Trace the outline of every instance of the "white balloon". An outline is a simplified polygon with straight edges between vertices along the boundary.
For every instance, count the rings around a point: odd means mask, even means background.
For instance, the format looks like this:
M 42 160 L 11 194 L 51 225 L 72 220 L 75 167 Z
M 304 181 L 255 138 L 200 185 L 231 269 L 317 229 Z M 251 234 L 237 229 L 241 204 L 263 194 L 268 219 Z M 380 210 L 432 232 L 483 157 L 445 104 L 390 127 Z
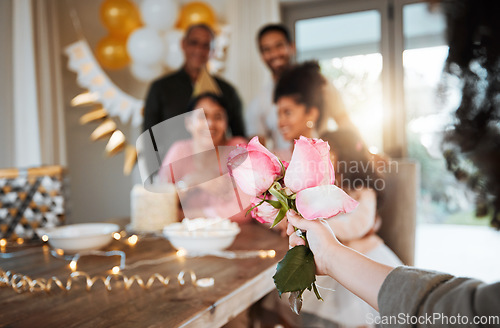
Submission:
M 132 63 L 130 70 L 133 76 L 137 79 L 144 82 L 150 82 L 161 76 L 164 72 L 163 66 L 159 63 L 152 65 L 145 65 L 137 63 Z
M 184 54 L 181 47 L 182 37 L 183 39 L 183 32 L 179 30 L 171 30 L 166 33 L 164 37 L 165 47 L 166 51 L 165 52 L 164 62 L 166 66 L 167 66 L 171 69 L 177 69 L 181 67 L 184 62 Z
M 160 62 L 164 55 L 164 43 L 158 31 L 148 27 L 135 30 L 130 36 L 127 41 L 127 52 L 134 62 L 146 65 L 152 65 Z
M 146 26 L 154 28 L 160 30 L 166 30 L 170 28 L 175 24 L 179 10 L 178 6 L 176 2 L 171 0 L 144 0 L 141 5 L 140 9 L 142 19 Z

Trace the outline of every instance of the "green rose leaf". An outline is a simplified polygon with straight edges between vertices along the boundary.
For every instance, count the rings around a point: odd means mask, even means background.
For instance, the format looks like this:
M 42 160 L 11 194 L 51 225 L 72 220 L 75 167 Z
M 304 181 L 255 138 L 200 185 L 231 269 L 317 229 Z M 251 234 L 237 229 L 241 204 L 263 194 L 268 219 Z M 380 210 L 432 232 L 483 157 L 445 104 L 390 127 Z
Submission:
M 315 282 L 316 276 L 315 277 L 316 268 L 313 254 L 309 248 L 303 245 L 299 245 L 294 247 L 288 251 L 284 258 L 278 263 L 276 273 L 273 277 L 275 284 L 280 296 L 282 293 L 300 291 L 310 288 L 313 283 Z
M 264 200 L 272 206 L 277 209 L 280 209 L 282 206 L 280 202 L 279 201 L 271 200 Z
M 283 207 L 287 207 L 287 202 L 288 204 L 287 198 L 280 192 L 274 188 L 274 186 L 270 188 L 269 191 L 272 195 L 276 197 Z
M 271 228 L 272 228 L 278 224 L 285 216 L 288 209 L 288 208 L 281 207 L 278 214 L 273 223 L 271 226 Z

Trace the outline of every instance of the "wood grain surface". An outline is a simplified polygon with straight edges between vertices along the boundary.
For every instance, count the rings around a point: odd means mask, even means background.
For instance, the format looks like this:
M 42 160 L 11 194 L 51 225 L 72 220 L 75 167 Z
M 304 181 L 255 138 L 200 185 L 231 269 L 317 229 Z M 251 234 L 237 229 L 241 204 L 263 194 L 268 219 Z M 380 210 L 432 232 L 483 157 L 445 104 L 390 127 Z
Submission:
M 223 325 L 273 289 L 274 285 L 272 278 L 277 263 L 288 249 L 288 241 L 277 234 L 254 223 L 241 226 L 241 232 L 229 250 L 247 250 L 274 249 L 277 257 L 271 258 L 226 259 L 210 256 L 180 259 L 172 257 L 170 261 L 153 265 L 143 265 L 123 272 L 126 276 L 138 275 L 146 281 L 155 272 L 173 279 L 166 288 L 158 282 L 149 290 L 144 290 L 135 284 L 128 290 L 124 290 L 122 282 L 113 283 L 113 290 L 107 291 L 102 283 L 98 281 L 91 291 L 86 291 L 83 281 L 76 283 L 70 291 L 56 290 L 50 293 L 42 292 L 19 294 L 9 287 L 0 287 L 0 327 L 196 327 L 217 327 Z M 32 253 L 8 259 L 0 259 L 0 267 L 4 270 L 27 275 L 33 278 L 48 278 L 55 275 L 65 283 L 71 272 L 67 261 L 53 257 L 39 245 Z M 127 266 L 139 261 L 159 259 L 175 252 L 169 242 L 163 238 L 149 239 L 141 239 L 134 247 L 116 240 L 105 250 L 123 250 L 127 256 Z M 85 256 L 78 263 L 78 270 L 87 272 L 92 276 L 110 274 L 110 269 L 119 264 L 119 257 Z M 211 277 L 215 278 L 215 286 L 206 288 L 197 287 L 187 283 L 181 287 L 177 282 L 176 276 L 181 270 L 194 271 L 198 278 Z

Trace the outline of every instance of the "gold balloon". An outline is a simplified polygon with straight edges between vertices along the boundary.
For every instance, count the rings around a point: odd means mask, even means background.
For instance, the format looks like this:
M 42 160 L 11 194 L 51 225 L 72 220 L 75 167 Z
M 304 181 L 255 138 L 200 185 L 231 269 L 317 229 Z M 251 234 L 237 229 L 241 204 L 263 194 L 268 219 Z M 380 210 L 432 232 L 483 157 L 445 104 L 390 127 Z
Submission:
M 98 42 L 96 49 L 96 58 L 103 68 L 110 69 L 110 70 L 121 69 L 125 67 L 129 64 L 130 60 L 127 52 L 126 45 L 126 39 L 110 36 L 106 36 Z
M 131 32 L 138 28 L 142 25 L 139 11 L 134 3 L 129 0 L 105 0 L 100 7 L 100 14 L 101 20 L 105 27 L 107 28 L 111 35 L 125 37 L 129 36 Z
M 214 29 L 216 28 L 216 16 L 211 7 L 203 2 L 190 2 L 192 3 L 185 4 L 182 8 L 179 16 L 179 20 L 176 26 L 181 29 L 187 29 L 190 25 L 203 23 L 209 26 Z

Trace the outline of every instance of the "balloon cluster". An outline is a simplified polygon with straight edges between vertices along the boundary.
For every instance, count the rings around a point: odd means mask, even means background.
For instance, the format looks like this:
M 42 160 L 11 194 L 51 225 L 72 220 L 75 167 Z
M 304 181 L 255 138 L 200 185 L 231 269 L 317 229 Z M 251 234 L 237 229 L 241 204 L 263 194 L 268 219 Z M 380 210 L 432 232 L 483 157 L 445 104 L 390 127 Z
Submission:
M 104 0 L 101 9 L 101 19 L 111 34 L 100 41 L 96 50 L 96 56 L 100 64 L 107 69 L 122 69 L 131 62 L 131 74 L 139 80 L 148 82 L 160 76 L 167 70 L 177 69 L 182 65 L 184 60 L 181 45 L 182 38 L 186 29 L 193 24 L 204 23 L 215 29 L 217 21 L 215 13 L 210 6 L 202 2 L 188 2 L 180 8 L 176 0 L 142 0 L 139 11 L 130 0 Z
M 97 59 L 103 68 L 110 69 L 121 69 L 127 66 L 130 62 L 130 58 L 127 52 L 127 39 L 131 33 L 142 25 L 140 15 L 138 10 L 134 3 L 129 0 L 105 0 L 100 7 L 100 17 L 102 22 L 108 31 L 108 35 L 99 41 L 96 48 L 96 55 Z

